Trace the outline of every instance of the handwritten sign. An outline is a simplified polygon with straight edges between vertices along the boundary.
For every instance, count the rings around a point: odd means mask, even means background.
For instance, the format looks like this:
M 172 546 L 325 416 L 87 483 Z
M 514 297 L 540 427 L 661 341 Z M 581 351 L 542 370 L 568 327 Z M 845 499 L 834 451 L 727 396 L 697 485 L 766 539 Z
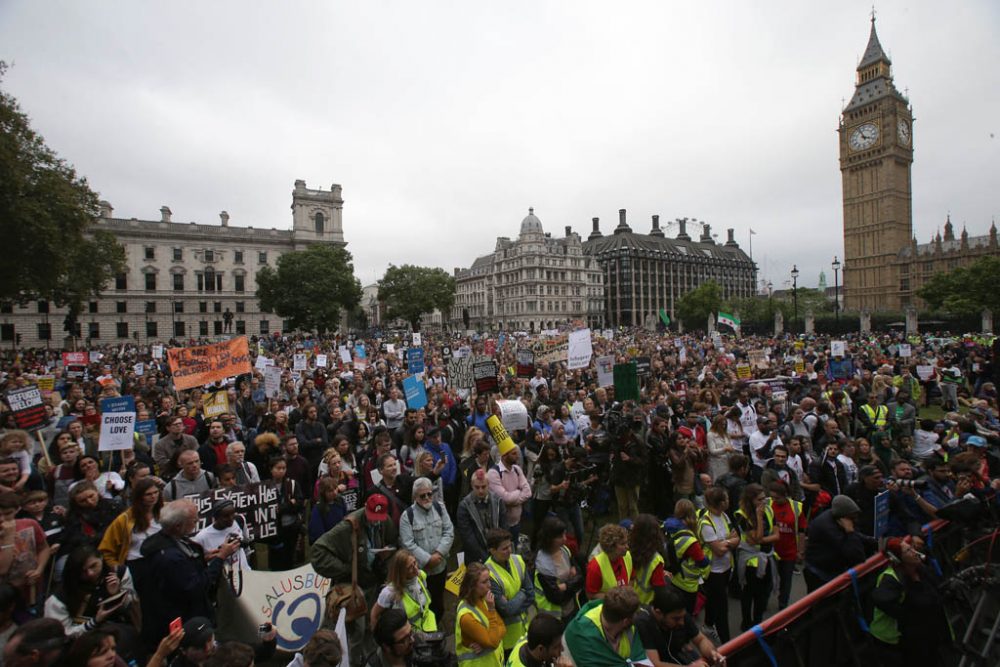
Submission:
M 266 366 L 264 373 L 265 396 L 269 399 L 277 399 L 280 390 L 282 371 L 281 367 L 273 366 Z
M 167 352 L 168 360 L 176 389 L 180 390 L 198 387 L 231 377 L 252 372 L 247 340 L 245 335 L 215 344 L 182 348 L 170 348 Z
M 228 488 L 219 488 L 188 496 L 198 507 L 198 531 L 212 523 L 212 506 L 220 500 L 226 499 L 233 500 L 237 513 L 242 515 L 245 519 L 251 542 L 278 535 L 278 514 L 279 504 L 277 484 L 269 481 Z
M 749 379 L 752 377 L 751 366 L 748 364 L 738 364 L 736 367 L 737 377 L 742 380 Z

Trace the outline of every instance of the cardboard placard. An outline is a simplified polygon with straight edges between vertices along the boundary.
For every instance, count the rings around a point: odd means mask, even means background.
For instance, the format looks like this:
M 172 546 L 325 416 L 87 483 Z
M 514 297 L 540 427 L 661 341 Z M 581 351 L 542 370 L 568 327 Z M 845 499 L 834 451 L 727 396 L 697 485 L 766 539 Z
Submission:
M 231 377 L 252 372 L 247 341 L 244 335 L 220 343 L 182 348 L 172 348 L 167 351 L 168 361 L 172 373 L 175 389 L 180 390 L 198 387 Z

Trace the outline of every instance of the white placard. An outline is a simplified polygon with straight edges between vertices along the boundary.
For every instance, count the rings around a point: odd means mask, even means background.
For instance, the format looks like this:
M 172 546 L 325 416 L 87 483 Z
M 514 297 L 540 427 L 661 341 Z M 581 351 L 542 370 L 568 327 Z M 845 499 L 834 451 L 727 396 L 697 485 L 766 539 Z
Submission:
M 395 348 L 395 344 L 391 343 L 387 343 L 386 345 L 386 349 L 387 353 L 394 354 L 395 354 L 396 349 Z
M 276 399 L 280 390 L 282 370 L 281 368 L 273 365 L 265 366 L 264 372 L 265 386 L 265 394 L 268 399 Z
M 344 346 L 339 347 L 339 353 L 341 361 L 345 364 L 350 364 L 352 361 L 350 350 Z
M 162 359 L 164 351 L 164 345 L 152 345 L 152 357 L 155 359 Z
M 567 368 L 571 370 L 588 367 L 593 353 L 591 338 L 591 330 L 588 328 L 570 332 L 568 339 L 568 363 Z
M 269 366 L 268 362 L 271 361 L 262 355 L 258 355 L 255 362 L 255 370 L 262 371 Z
M 929 380 L 933 376 L 934 370 L 934 366 L 928 365 L 916 365 L 916 373 L 920 380 L 925 381 Z
M 527 429 L 529 422 L 527 409 L 521 401 L 517 400 L 503 400 L 498 402 L 501 412 L 501 422 L 508 432 L 519 430 Z
M 598 376 L 598 384 L 602 387 L 613 386 L 614 383 L 613 370 L 615 359 L 614 355 L 605 355 L 607 356 L 598 357 L 596 361 Z
M 414 347 L 418 347 L 422 346 L 422 335 L 418 332 L 414 332 L 412 335 L 412 344 Z
M 132 449 L 134 445 L 134 438 L 136 419 L 136 413 L 130 396 L 127 401 L 121 398 L 109 399 L 102 403 L 102 407 L 111 402 L 123 405 L 130 402 L 133 407 L 132 411 L 108 411 L 102 412 L 98 451 L 111 451 Z
M 134 374 L 138 377 L 144 376 L 144 364 L 141 362 L 134 365 Z
M 834 340 L 830 342 L 831 348 L 831 356 L 836 357 L 846 357 L 846 350 L 847 348 L 846 341 L 840 340 Z
M 327 368 L 328 364 L 327 355 L 325 354 L 318 354 L 316 357 L 316 364 L 317 368 Z
M 294 354 L 293 361 L 293 371 L 303 371 L 307 370 L 307 358 L 305 354 Z
M 905 357 L 907 358 L 911 356 L 911 344 L 900 344 L 898 347 L 898 353 L 900 357 Z

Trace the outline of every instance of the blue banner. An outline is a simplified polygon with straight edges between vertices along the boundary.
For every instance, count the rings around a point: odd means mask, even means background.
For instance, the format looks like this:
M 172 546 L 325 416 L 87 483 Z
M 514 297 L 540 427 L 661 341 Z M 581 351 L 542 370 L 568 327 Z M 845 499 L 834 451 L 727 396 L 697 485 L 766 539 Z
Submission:
M 148 445 L 152 447 L 155 438 L 158 433 L 157 424 L 156 420 L 148 420 L 138 421 L 136 424 L 136 432 L 145 435 Z
M 423 348 L 416 347 L 414 348 L 408 348 L 407 355 L 408 370 L 410 374 L 415 375 L 425 373 L 424 352 Z
M 889 490 L 876 494 L 874 505 L 874 537 L 878 539 L 885 537 L 888 530 L 890 506 L 889 499 Z
M 428 401 L 425 388 L 421 380 L 413 375 L 404 378 L 403 385 L 407 407 L 413 409 L 418 409 L 426 406 Z
M 133 396 L 125 396 L 123 397 L 109 398 L 100 400 L 100 409 L 102 414 L 107 413 L 135 412 L 135 401 Z

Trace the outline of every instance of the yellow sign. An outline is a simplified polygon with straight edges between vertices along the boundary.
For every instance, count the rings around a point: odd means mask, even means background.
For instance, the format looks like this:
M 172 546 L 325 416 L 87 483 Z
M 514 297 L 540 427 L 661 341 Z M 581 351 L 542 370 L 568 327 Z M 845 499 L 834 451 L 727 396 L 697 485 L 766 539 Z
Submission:
M 800 374 L 805 372 L 804 371 L 805 369 L 805 365 L 804 361 L 797 361 L 794 366 L 794 368 L 795 372 Z
M 464 578 L 466 571 L 466 567 L 464 563 L 459 568 L 448 577 L 445 584 L 445 589 L 449 592 L 458 597 L 461 584 Z
M 501 457 L 516 447 L 516 446 L 499 418 L 492 414 L 486 421 L 487 426 L 493 439 L 497 444 Z
M 737 376 L 740 379 L 750 379 L 752 376 L 751 369 L 750 365 L 746 364 L 740 364 L 736 366 Z
M 229 413 L 230 409 L 227 392 L 225 391 L 218 391 L 207 395 L 203 403 L 203 410 L 205 418 L 214 418 Z

